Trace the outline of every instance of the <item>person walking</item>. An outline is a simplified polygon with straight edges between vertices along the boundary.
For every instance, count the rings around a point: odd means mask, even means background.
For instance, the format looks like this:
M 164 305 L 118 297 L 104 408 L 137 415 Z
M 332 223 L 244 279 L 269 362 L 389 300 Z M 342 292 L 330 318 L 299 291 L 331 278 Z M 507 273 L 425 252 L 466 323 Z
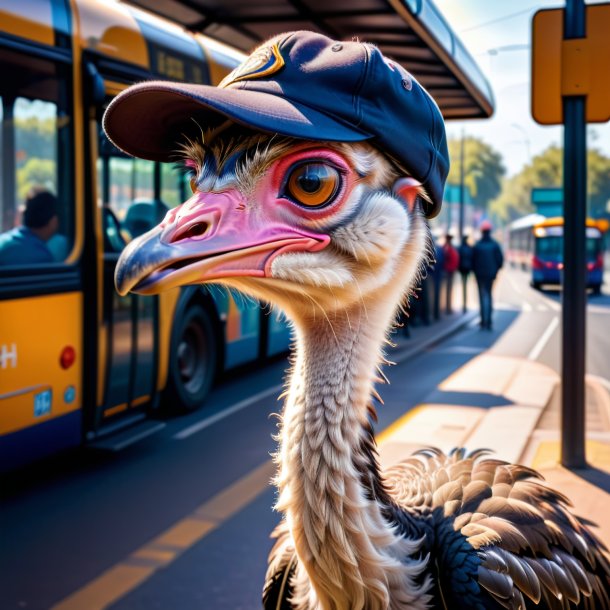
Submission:
M 453 313 L 452 306 L 453 278 L 459 267 L 459 255 L 457 249 L 452 244 L 452 235 L 447 233 L 443 250 L 443 256 L 444 262 L 443 269 L 445 273 L 446 282 L 446 313 L 449 314 Z
M 473 247 L 468 242 L 468 236 L 464 235 L 462 238 L 462 242 L 458 248 L 459 260 L 459 271 L 462 278 L 463 300 L 462 299 L 463 307 L 463 313 L 466 313 L 467 309 L 467 284 L 470 272 L 472 271 Z
M 481 317 L 480 325 L 482 329 L 492 330 L 492 316 L 493 312 L 492 291 L 493 283 L 499 270 L 503 265 L 503 256 L 502 251 L 499 245 L 491 236 L 492 226 L 489 221 L 483 221 L 480 226 L 482 237 L 474 246 L 473 253 L 472 267 L 477 283 L 479 294 Z
M 436 239 L 433 238 L 433 242 L 434 260 L 430 266 L 428 271 L 432 274 L 433 286 L 433 315 L 435 320 L 440 320 L 440 314 L 441 288 L 444 264 L 443 248 L 439 244 Z

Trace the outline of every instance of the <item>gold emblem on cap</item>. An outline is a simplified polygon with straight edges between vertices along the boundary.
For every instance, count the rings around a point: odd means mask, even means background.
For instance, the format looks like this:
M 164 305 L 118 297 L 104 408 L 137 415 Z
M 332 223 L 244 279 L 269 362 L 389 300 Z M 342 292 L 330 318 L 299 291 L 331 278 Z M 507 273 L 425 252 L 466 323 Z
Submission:
M 234 83 L 244 80 L 255 79 L 264 77 L 279 71 L 285 64 L 278 47 L 277 43 L 270 46 L 264 46 L 257 49 L 241 64 L 222 80 L 218 87 L 225 88 Z

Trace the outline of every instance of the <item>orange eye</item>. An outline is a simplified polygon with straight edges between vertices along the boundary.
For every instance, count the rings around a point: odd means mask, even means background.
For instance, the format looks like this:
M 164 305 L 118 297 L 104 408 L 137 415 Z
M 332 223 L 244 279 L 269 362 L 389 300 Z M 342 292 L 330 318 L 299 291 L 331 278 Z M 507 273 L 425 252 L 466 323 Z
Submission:
M 338 191 L 341 181 L 339 171 L 330 165 L 318 162 L 312 162 L 299 165 L 293 169 L 288 178 L 286 188 L 288 195 L 298 203 L 308 207 L 317 207 L 330 202 Z
M 192 176 L 189 181 L 189 183 L 191 190 L 193 194 L 196 193 L 197 189 L 197 181 L 196 176 Z

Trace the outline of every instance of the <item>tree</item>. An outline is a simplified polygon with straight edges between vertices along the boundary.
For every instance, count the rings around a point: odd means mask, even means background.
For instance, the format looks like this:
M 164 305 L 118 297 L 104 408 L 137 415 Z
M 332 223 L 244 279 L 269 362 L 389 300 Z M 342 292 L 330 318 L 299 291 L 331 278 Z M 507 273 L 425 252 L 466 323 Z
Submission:
M 56 163 L 54 160 L 31 157 L 22 167 L 17 170 L 17 180 L 18 202 L 23 202 L 29 191 L 33 188 L 43 188 L 55 192 L 57 187 L 56 182 Z
M 515 176 L 504 180 L 502 192 L 498 198 L 492 203 L 491 208 L 492 213 L 505 221 L 511 221 L 516 218 L 535 211 L 531 202 L 531 194 L 532 188 L 543 187 L 563 187 L 563 149 L 554 144 L 532 159 L 531 163 L 523 168 L 521 172 Z M 588 189 L 589 215 L 597 218 L 606 214 L 606 206 L 610 198 L 610 159 L 594 148 L 588 151 Z
M 502 185 L 501 179 L 505 172 L 505 168 L 502 162 L 502 155 L 482 140 L 471 136 L 464 139 L 464 182 L 469 190 L 475 205 L 483 209 L 487 209 L 489 203 L 499 195 Z M 461 139 L 449 139 L 448 145 L 451 161 L 451 167 L 448 179 L 449 183 L 460 184 L 460 155 Z

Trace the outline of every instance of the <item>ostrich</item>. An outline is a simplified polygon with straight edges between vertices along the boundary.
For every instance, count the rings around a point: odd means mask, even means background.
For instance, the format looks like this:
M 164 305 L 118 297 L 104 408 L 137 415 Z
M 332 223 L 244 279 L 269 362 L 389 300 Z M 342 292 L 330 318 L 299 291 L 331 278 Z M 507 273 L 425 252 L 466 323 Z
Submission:
M 568 499 L 541 484 L 534 470 L 487 457 L 485 451 L 425 449 L 385 472 L 380 471 L 371 419 L 383 348 L 400 303 L 416 283 L 431 252 L 426 217 L 437 212 L 448 167 L 444 129 L 439 110 L 414 78 L 371 45 L 358 42 L 337 42 L 315 33 L 299 32 L 280 35 L 260 47 L 217 88 L 161 82 L 143 83 L 126 90 L 108 107 L 104 125 L 110 139 L 128 154 L 165 161 L 180 155 L 191 176 L 192 198 L 169 212 L 159 226 L 127 245 L 115 270 L 118 291 L 151 294 L 183 284 L 218 283 L 271 304 L 286 313 L 292 323 L 295 343 L 278 438 L 277 508 L 283 515 L 270 556 L 263 596 L 264 608 L 277 610 L 520 609 L 609 608 L 610 568 L 604 546 L 568 508 Z

